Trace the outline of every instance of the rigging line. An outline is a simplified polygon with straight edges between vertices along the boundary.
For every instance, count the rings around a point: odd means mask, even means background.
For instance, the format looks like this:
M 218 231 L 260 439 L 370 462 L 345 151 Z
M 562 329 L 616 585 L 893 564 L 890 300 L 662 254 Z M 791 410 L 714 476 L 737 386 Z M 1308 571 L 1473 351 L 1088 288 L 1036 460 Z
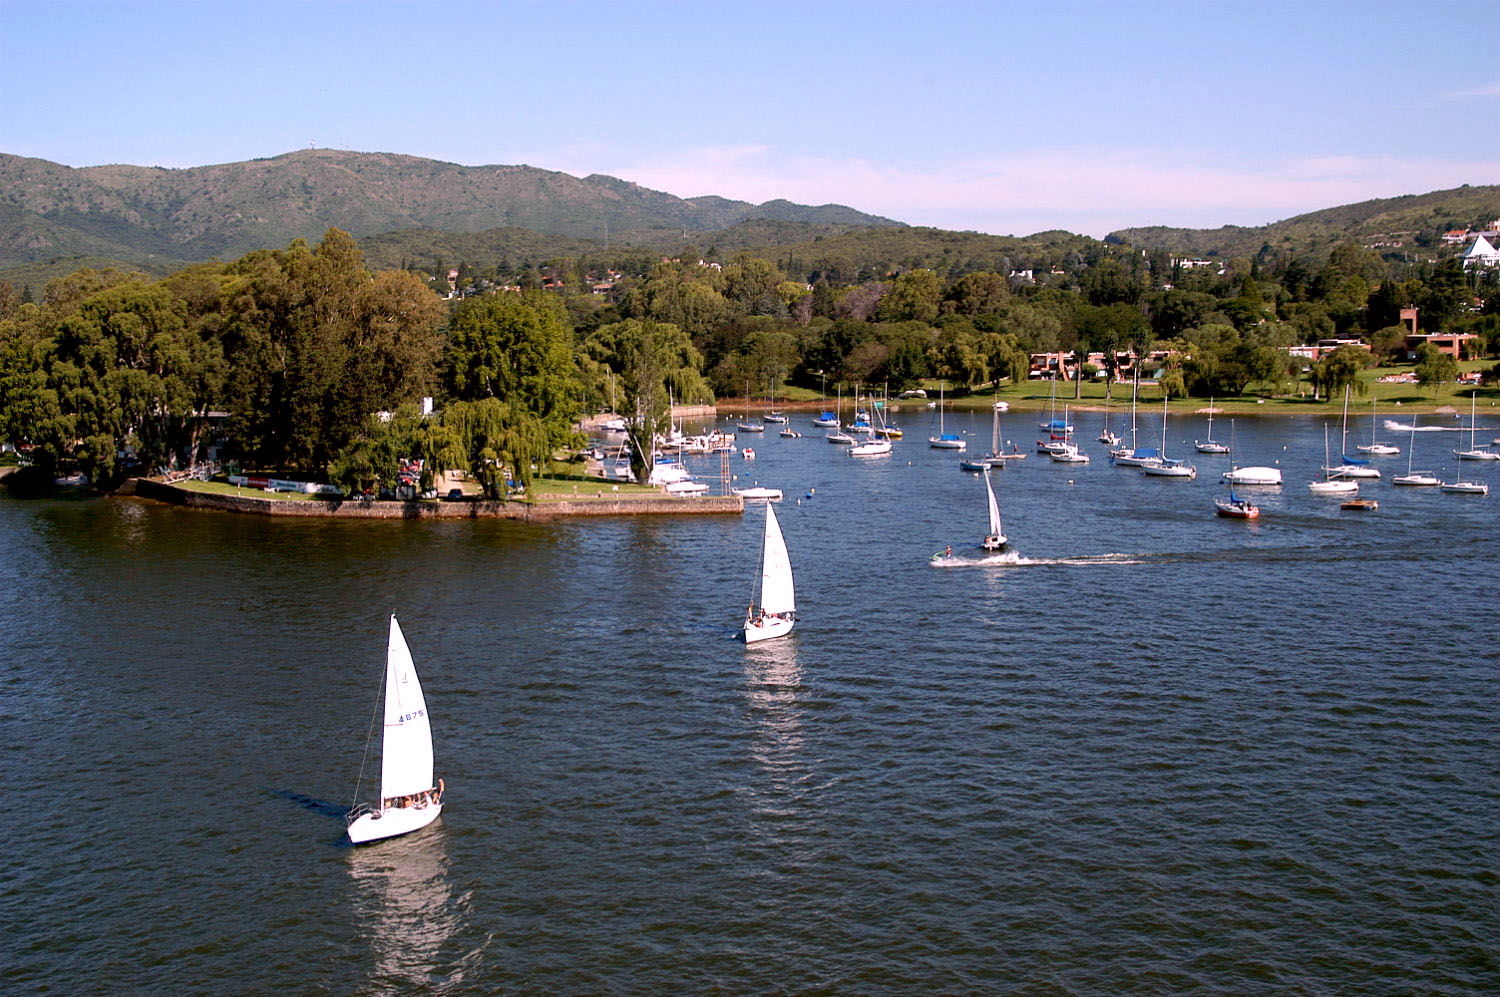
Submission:
M 380 713 L 383 701 L 383 694 L 389 667 L 381 669 L 382 679 L 378 691 L 368 730 L 358 778 L 354 793 L 354 799 L 351 803 L 351 811 L 358 806 L 358 798 L 373 736 L 376 720 Z M 385 802 L 381 799 L 381 805 Z

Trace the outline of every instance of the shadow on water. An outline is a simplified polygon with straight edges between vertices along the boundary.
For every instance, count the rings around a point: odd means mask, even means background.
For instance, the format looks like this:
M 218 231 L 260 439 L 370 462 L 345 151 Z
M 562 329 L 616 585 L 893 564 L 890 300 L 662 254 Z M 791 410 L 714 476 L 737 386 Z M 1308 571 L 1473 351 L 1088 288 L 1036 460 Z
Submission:
M 349 809 L 343 804 L 321 799 L 290 790 L 280 789 L 267 790 L 271 795 L 290 802 L 309 812 L 342 822 Z

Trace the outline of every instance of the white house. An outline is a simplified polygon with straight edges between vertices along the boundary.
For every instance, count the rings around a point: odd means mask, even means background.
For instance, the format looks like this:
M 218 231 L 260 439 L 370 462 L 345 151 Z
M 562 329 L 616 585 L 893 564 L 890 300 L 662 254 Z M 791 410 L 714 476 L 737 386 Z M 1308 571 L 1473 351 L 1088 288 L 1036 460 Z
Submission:
M 1500 266 L 1500 252 L 1482 235 L 1476 238 L 1474 243 L 1463 257 L 1463 265 L 1465 269 L 1477 267 L 1486 268 Z

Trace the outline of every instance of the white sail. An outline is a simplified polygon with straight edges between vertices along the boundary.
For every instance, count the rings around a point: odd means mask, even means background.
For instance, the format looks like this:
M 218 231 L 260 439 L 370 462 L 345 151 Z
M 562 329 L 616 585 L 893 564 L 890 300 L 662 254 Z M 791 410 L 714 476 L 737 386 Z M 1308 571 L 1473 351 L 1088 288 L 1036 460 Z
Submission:
M 396 619 L 392 614 L 389 633 L 382 756 L 381 800 L 420 793 L 433 788 L 433 754 L 430 721 L 411 653 Z
M 1002 526 L 996 498 L 987 473 L 984 476 L 988 500 L 989 536 L 1002 536 Z
M 788 551 L 773 507 L 768 504 L 765 531 L 762 577 L 761 607 L 766 614 L 791 613 L 795 611 L 794 585 Z

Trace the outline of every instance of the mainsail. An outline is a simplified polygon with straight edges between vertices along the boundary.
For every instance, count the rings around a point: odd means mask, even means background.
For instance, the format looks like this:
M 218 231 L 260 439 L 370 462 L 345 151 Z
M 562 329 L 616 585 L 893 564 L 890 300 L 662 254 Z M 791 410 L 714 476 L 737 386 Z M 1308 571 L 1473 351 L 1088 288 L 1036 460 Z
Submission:
M 995 495 L 988 474 L 984 475 L 988 501 L 989 535 L 998 537 L 1002 535 L 1002 524 Z
M 795 611 L 795 599 L 793 577 L 787 549 L 773 506 L 768 503 L 765 531 L 761 594 L 761 607 L 766 614 L 791 613 Z
M 433 788 L 433 756 L 430 721 L 411 653 L 394 614 L 390 621 L 386 680 L 381 789 L 381 800 L 420 793 Z

